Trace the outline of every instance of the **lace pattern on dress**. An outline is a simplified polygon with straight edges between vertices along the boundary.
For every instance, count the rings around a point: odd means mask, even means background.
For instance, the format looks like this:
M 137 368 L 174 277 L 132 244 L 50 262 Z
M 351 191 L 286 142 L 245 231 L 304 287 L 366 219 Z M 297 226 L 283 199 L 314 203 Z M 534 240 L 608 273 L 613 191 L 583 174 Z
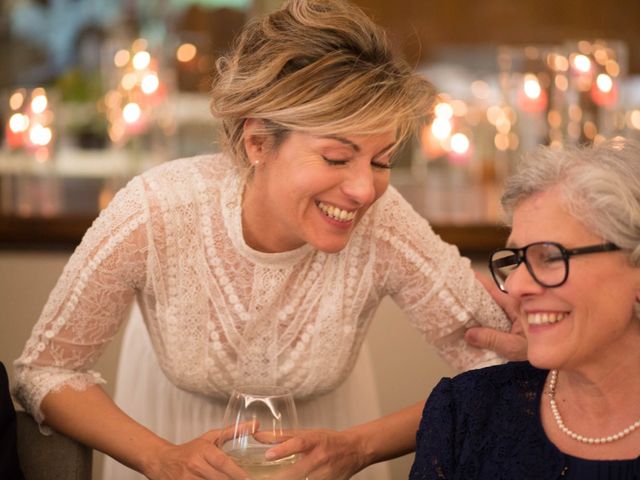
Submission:
M 138 238 L 141 227 L 149 220 L 144 210 L 137 208 L 140 199 L 139 190 L 141 185 L 139 180 L 132 180 L 127 188 L 133 193 L 117 195 L 113 202 L 115 209 L 126 211 L 126 215 L 121 217 L 110 210 L 103 212 L 88 232 L 65 268 L 26 344 L 23 354 L 15 363 L 17 380 L 14 393 L 20 402 L 41 422 L 44 417 L 39 407 L 42 400 L 49 391 L 56 391 L 67 385 L 78 390 L 93 384 L 104 382 L 98 373 L 89 370 L 114 334 L 125 316 L 132 297 L 132 287 L 140 281 L 141 269 L 134 267 L 144 255 L 144 248 L 139 248 Z M 129 275 L 110 281 L 123 267 L 129 271 Z M 131 254 L 123 256 L 119 253 L 124 244 Z
M 478 323 L 506 329 L 510 324 L 473 275 L 468 259 L 461 258 L 456 248 L 442 242 L 423 220 L 391 186 L 358 223 L 346 248 L 335 254 L 322 253 L 307 245 L 293 251 L 273 254 L 258 252 L 246 245 L 242 234 L 241 201 L 244 183 L 231 161 L 220 154 L 172 161 L 154 168 L 135 178 L 119 193 L 86 234 L 51 295 L 17 365 L 19 398 L 27 410 L 36 412 L 45 393 L 74 377 L 85 374 L 88 382 L 97 381 L 88 371 L 124 320 L 132 300 L 137 296 L 158 361 L 165 375 L 179 388 L 212 397 L 225 398 L 238 383 L 277 383 L 292 390 L 299 399 L 319 396 L 342 383 L 353 367 L 375 310 L 383 297 L 389 294 L 409 316 L 411 322 L 457 368 L 467 368 L 498 360 L 496 355 L 467 347 L 462 336 L 467 325 Z

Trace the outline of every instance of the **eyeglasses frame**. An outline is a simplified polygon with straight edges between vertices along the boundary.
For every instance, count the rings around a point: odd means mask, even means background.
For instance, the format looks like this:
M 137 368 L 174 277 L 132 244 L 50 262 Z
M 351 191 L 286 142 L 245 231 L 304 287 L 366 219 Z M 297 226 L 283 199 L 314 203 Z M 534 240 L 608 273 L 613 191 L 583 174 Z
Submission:
M 499 252 L 509 251 L 515 255 L 516 261 L 514 271 L 524 262 L 528 272 L 536 283 L 546 288 L 555 288 L 561 286 L 567 281 L 569 273 L 569 259 L 573 256 L 585 254 L 615 251 L 621 250 L 621 248 L 611 242 L 600 244 L 568 249 L 561 244 L 556 242 L 543 241 L 541 242 L 534 242 L 521 248 L 509 248 L 505 247 L 494 250 L 491 254 L 488 261 L 490 272 L 495 283 L 502 292 L 508 293 L 505 287 L 501 285 L 497 274 L 494 270 L 493 256 Z M 565 266 L 565 273 L 563 278 L 560 282 L 552 284 L 546 284 L 539 280 L 527 260 L 526 253 L 529 248 L 538 245 L 553 245 L 561 252 L 563 261 Z

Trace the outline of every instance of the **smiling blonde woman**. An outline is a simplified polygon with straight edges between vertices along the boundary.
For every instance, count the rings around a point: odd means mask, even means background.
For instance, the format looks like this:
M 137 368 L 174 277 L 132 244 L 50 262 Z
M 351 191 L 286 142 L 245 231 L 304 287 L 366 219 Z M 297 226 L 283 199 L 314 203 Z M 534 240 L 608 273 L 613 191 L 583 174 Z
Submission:
M 303 453 L 285 478 L 346 479 L 366 468 L 361 477 L 368 480 L 388 478 L 372 464 L 412 451 L 422 404 L 380 419 L 367 413 L 375 402 L 368 370 L 353 372 L 368 326 L 382 298 L 390 295 L 406 313 L 415 327 L 457 368 L 466 369 L 502 361 L 496 353 L 468 347 L 463 337 L 468 327 L 482 325 L 508 330 L 511 325 L 455 248 L 442 242 L 389 183 L 390 169 L 401 143 L 428 117 L 435 96 L 431 85 L 391 52 L 383 32 L 355 6 L 336 0 L 291 0 L 271 15 L 249 22 L 231 53 L 220 60 L 212 91 L 212 112 L 221 122 L 224 153 L 168 162 L 133 179 L 98 218 L 69 262 L 17 364 L 17 397 L 37 420 L 95 447 L 117 460 L 107 466 L 107 479 L 125 480 L 145 476 L 151 479 L 244 479 L 248 475 L 214 445 L 228 396 L 236 384 L 277 384 L 293 392 L 305 431 L 270 451 L 273 458 Z M 143 320 L 131 323 L 124 340 L 116 399 L 121 411 L 99 386 L 100 376 L 89 369 L 127 317 L 135 298 Z

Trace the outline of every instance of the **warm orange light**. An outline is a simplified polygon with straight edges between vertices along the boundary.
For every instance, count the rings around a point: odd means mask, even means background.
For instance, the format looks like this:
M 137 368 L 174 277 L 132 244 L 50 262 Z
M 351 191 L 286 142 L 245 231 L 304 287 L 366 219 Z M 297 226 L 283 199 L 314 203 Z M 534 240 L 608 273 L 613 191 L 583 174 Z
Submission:
M 129 72 L 122 76 L 121 83 L 122 87 L 126 90 L 132 90 L 136 85 L 138 80 L 136 74 L 132 72 Z
M 185 63 L 190 61 L 194 59 L 197 54 L 197 47 L 190 43 L 184 43 L 178 47 L 176 53 L 176 57 L 178 61 Z
M 451 101 L 450 104 L 453 110 L 454 115 L 461 117 L 467 115 L 468 111 L 468 107 L 466 103 L 462 100 L 457 99 Z
M 34 124 L 29 131 L 29 139 L 33 145 L 41 146 L 45 146 L 49 144 L 52 138 L 52 132 L 50 128 L 41 126 L 40 124 Z
M 526 74 L 524 80 L 523 88 L 525 95 L 529 98 L 533 100 L 537 99 L 540 97 L 542 90 L 539 82 L 536 76 L 532 74 Z
M 599 82 L 593 84 L 590 93 L 592 99 L 595 104 L 601 106 L 612 106 L 617 102 L 618 96 L 618 89 L 616 84 L 612 82 L 610 77 L 604 73 L 598 76 Z M 608 90 L 603 90 L 603 88 L 608 88 Z
M 445 102 L 441 102 L 436 105 L 434 109 L 434 114 L 435 112 L 436 117 L 444 119 L 451 119 L 453 115 L 453 109 L 450 104 Z
M 603 93 L 607 93 L 611 91 L 613 87 L 613 81 L 609 75 L 602 73 L 597 76 L 596 81 L 597 86 Z
M 31 103 L 31 109 L 34 113 L 39 114 L 44 112 L 47 107 L 48 101 L 46 96 L 43 92 L 34 96 L 33 97 Z
M 143 70 L 149 66 L 151 61 L 151 57 L 149 52 L 143 50 L 138 52 L 134 54 L 132 61 L 133 67 L 137 70 Z
M 614 60 L 608 60 L 605 66 L 605 69 L 608 74 L 613 77 L 617 77 L 620 73 L 620 65 Z
M 588 73 L 591 69 L 591 60 L 585 55 L 580 54 L 575 56 L 573 59 L 573 64 L 576 69 L 577 70 L 583 73 Z
M 484 100 L 489 98 L 490 92 L 490 88 L 487 82 L 481 80 L 477 80 L 471 83 L 471 91 L 473 95 L 477 98 Z
M 9 103 L 11 109 L 15 111 L 19 109 L 23 106 L 25 98 L 23 92 L 17 91 L 10 96 Z
M 550 127 L 555 128 L 560 128 L 560 127 L 562 123 L 562 117 L 559 111 L 555 110 L 552 110 L 548 112 L 547 116 L 547 120 L 549 124 Z
M 470 143 L 469 138 L 463 133 L 455 133 L 451 138 L 451 147 L 452 151 L 456 153 L 461 155 L 466 153 L 469 151 Z
M 10 117 L 9 122 L 9 127 L 12 132 L 17 133 L 24 132 L 28 129 L 29 125 L 29 116 L 19 113 L 15 113 Z
M 494 140 L 494 144 L 497 149 L 501 151 L 506 151 L 509 147 L 509 135 L 499 133 L 495 135 Z
M 149 73 L 144 76 L 141 82 L 141 90 L 146 94 L 151 94 L 158 90 L 159 85 L 159 81 L 158 76 L 154 73 Z
M 123 109 L 122 114 L 123 119 L 129 124 L 134 123 L 140 119 L 141 115 L 141 110 L 140 106 L 136 103 L 132 103 L 127 104 Z
M 134 52 L 138 52 L 144 50 L 146 50 L 148 46 L 148 42 L 146 39 L 142 38 L 137 38 L 132 44 L 132 51 Z
M 450 134 L 452 130 L 452 126 L 450 121 L 448 119 L 437 117 L 432 123 L 431 127 L 431 131 L 434 137 L 441 141 L 446 139 Z
M 114 56 L 114 63 L 116 67 L 121 68 L 125 66 L 126 66 L 130 59 L 130 52 L 124 49 L 121 49 L 116 52 Z
M 561 91 L 565 91 L 567 90 L 569 85 L 567 77 L 564 75 L 556 75 L 554 81 L 555 86 Z

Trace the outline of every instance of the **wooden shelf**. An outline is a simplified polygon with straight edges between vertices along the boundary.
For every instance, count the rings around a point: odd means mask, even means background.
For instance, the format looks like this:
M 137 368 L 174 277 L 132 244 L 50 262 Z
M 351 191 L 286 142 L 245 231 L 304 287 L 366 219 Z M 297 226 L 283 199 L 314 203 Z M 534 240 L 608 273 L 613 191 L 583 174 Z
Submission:
M 70 216 L 50 218 L 40 217 L 0 216 L 0 249 L 33 250 L 72 250 L 79 244 L 82 237 L 93 221 L 94 217 L 82 216 Z
M 93 221 L 95 217 L 83 216 L 59 216 L 54 218 L 34 217 L 0 216 L 0 249 L 8 250 L 12 249 L 21 250 L 73 250 L 79 243 L 82 237 Z M 456 245 L 464 255 L 473 256 L 485 255 L 500 246 L 504 246 L 509 231 L 504 227 L 491 224 L 471 224 L 467 225 L 453 224 L 432 224 L 433 229 L 444 241 Z

